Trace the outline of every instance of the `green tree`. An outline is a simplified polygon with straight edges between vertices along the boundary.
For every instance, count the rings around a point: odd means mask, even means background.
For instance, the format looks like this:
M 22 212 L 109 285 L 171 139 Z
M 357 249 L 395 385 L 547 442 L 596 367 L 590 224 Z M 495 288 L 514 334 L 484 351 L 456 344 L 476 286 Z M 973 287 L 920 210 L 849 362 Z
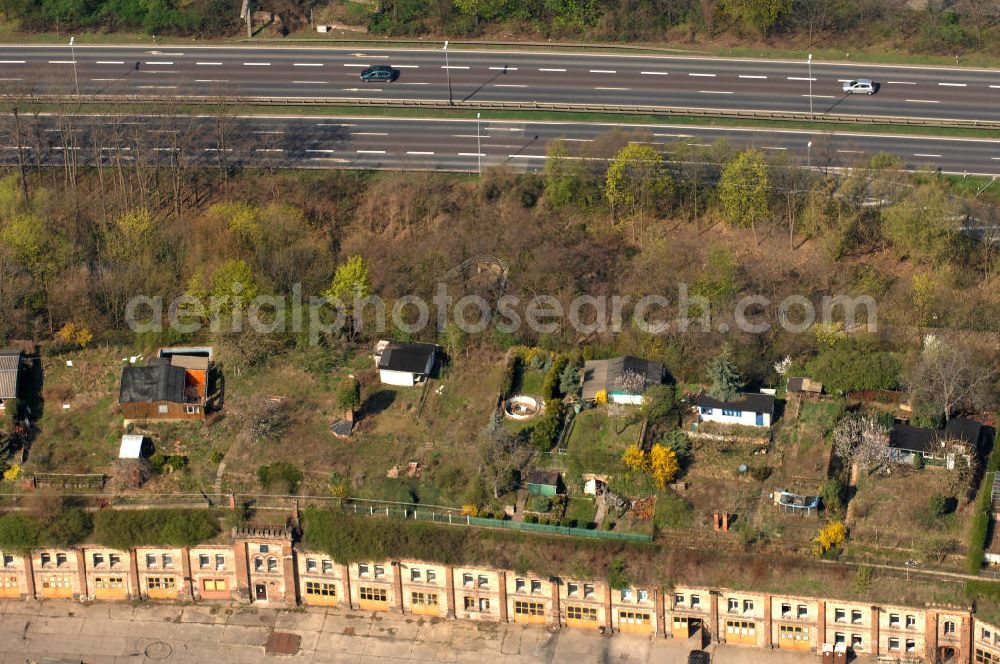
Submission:
M 439 334 L 440 342 L 445 351 L 449 357 L 455 357 L 460 351 L 464 349 L 467 341 L 467 335 L 458 325 L 450 321 Z
M 21 553 L 27 553 L 38 544 L 39 537 L 39 530 L 35 521 L 24 515 L 14 513 L 10 513 L 0 516 L 0 548 Z
M 456 7 L 461 12 L 475 18 L 477 25 L 480 19 L 493 19 L 503 14 L 507 4 L 507 0 L 453 0 Z
M 752 149 L 741 152 L 724 167 L 718 187 L 720 203 L 726 220 L 735 227 L 751 228 L 756 244 L 757 240 L 756 224 L 768 217 L 769 212 L 768 192 L 770 187 L 768 167 L 765 162 L 763 153 L 758 150 Z
M 741 23 L 747 28 L 755 31 L 762 35 L 766 35 L 776 24 L 781 17 L 792 10 L 792 0 L 722 0 L 722 9 L 728 16 Z
M 213 298 L 217 298 L 219 303 L 219 312 L 229 314 L 237 307 L 246 310 L 252 300 L 259 295 L 260 289 L 252 270 L 244 260 L 228 260 L 216 269 L 212 276 L 210 293 Z
M 610 164 L 606 174 L 604 192 L 611 209 L 612 221 L 616 222 L 619 218 L 626 217 L 638 218 L 648 216 L 660 210 L 668 207 L 673 195 L 674 185 L 661 155 L 653 146 L 642 143 L 632 142 L 622 147 Z
M 639 410 L 640 419 L 647 421 L 650 425 L 667 423 L 672 419 L 676 425 L 677 408 L 676 403 L 676 393 L 673 385 L 652 385 L 644 391 L 642 404 Z
M 43 529 L 39 538 L 40 542 L 46 545 L 63 547 L 72 546 L 84 540 L 90 533 L 92 529 L 92 522 L 89 514 L 78 508 L 70 508 L 62 511 Z
M 736 397 L 742 387 L 742 379 L 734 362 L 731 349 L 727 346 L 708 368 L 707 376 L 711 384 L 708 392 L 712 397 L 724 401 L 729 401 Z
M 336 392 L 336 399 L 338 407 L 343 411 L 353 410 L 359 406 L 361 402 L 361 388 L 360 383 L 356 378 L 350 377 L 342 381 Z
M 918 186 L 898 202 L 882 211 L 883 232 L 899 253 L 923 262 L 937 264 L 946 259 L 959 231 L 961 214 L 958 202 L 953 199 L 942 184 L 933 181 Z
M 842 393 L 855 390 L 889 390 L 895 388 L 900 382 L 901 364 L 897 356 L 891 353 L 859 347 L 854 344 L 842 343 L 831 349 L 824 349 L 807 364 L 807 373 L 824 384 L 827 390 L 836 393 Z
M 581 182 L 577 168 L 569 158 L 569 153 L 564 140 L 558 139 L 551 142 L 548 147 L 544 173 L 545 189 L 545 202 L 557 209 L 567 207 L 579 201 Z
M 341 301 L 347 304 L 345 300 L 355 297 L 366 297 L 370 292 L 370 282 L 367 261 L 360 255 L 349 256 L 346 262 L 337 267 L 332 283 L 325 293 L 328 298 Z

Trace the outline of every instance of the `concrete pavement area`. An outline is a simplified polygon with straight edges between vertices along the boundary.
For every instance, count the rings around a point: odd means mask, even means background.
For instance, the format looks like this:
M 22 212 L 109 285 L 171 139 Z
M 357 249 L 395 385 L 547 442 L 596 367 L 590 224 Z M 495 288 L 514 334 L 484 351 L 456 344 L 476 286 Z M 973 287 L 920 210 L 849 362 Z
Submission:
M 42 657 L 76 658 L 88 664 L 163 663 L 170 664 L 249 664 L 257 662 L 295 661 L 334 664 L 475 663 L 502 661 L 506 664 L 544 662 L 552 664 L 625 663 L 684 664 L 692 644 L 620 634 L 610 638 L 567 628 L 553 633 L 543 627 L 421 619 L 410 615 L 376 614 L 342 610 L 277 610 L 230 606 L 99 603 L 86 604 L 66 601 L 4 601 L 0 603 L 0 664 L 22 664 L 40 661 Z M 722 664 L 800 664 L 819 661 L 817 654 L 801 654 L 712 645 L 713 661 Z M 294 656 L 265 654 L 265 643 L 273 630 L 301 635 L 300 649 Z

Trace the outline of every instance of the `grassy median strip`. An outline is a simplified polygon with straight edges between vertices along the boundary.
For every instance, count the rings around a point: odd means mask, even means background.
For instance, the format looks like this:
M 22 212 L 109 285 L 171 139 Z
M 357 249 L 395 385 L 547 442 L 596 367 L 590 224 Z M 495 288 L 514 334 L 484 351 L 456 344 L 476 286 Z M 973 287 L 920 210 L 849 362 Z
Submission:
M 72 112 L 57 104 L 12 103 L 8 101 L 0 105 L 0 112 L 9 113 L 15 105 L 22 115 L 33 113 L 74 113 L 85 115 L 101 112 L 125 115 L 219 115 L 273 117 L 280 116 L 366 118 L 434 119 L 475 120 L 478 112 L 482 121 L 513 120 L 535 122 L 620 125 L 686 125 L 691 127 L 807 131 L 826 133 L 891 134 L 901 136 L 925 136 L 1000 140 L 1000 130 L 953 127 L 936 127 L 892 124 L 842 123 L 734 118 L 708 118 L 701 116 L 520 110 L 478 110 L 471 108 L 441 109 L 339 105 L 302 105 L 272 106 L 205 104 L 178 104 L 172 107 L 151 103 L 112 105 L 84 104 L 73 107 Z

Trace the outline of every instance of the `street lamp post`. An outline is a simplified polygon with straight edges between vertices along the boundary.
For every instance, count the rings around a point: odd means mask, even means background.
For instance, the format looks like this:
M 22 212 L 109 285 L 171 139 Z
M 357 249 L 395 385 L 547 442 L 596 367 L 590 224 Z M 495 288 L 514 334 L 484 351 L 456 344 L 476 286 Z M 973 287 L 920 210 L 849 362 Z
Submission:
M 80 93 L 77 69 L 77 64 L 75 56 L 75 37 L 71 37 L 69 44 L 71 49 L 71 56 L 73 67 L 74 79 L 76 95 L 79 97 Z
M 449 105 L 453 105 L 452 89 L 450 77 L 450 68 L 449 64 L 448 51 L 449 42 L 450 41 L 446 40 L 443 47 L 445 58 L 445 65 L 447 82 L 448 92 L 449 99 L 448 100 Z
M 477 112 L 477 148 L 478 170 L 480 178 L 482 174 L 482 163 L 481 140 L 480 118 L 481 114 L 480 112 Z
M 812 141 L 808 141 L 810 142 L 807 142 L 807 169 L 811 169 L 811 151 Z
M 812 56 L 811 52 L 808 56 L 808 68 L 809 90 L 810 118 L 813 119 L 813 88 L 812 84 L 813 80 L 811 72 L 811 66 Z

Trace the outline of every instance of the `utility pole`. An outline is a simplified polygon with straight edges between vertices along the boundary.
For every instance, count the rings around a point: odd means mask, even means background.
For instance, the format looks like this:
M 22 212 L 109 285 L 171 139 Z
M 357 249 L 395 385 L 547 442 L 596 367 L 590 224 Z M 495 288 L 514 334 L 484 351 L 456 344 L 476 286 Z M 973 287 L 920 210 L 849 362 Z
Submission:
M 808 68 L 809 90 L 810 118 L 813 119 L 813 87 L 812 85 L 813 81 L 811 71 L 812 54 L 810 53 L 808 56 Z
M 452 89 L 450 77 L 450 68 L 449 64 L 448 51 L 449 42 L 450 41 L 446 40 L 443 47 L 445 58 L 445 65 L 447 82 L 448 92 L 448 101 L 449 105 L 453 105 Z
M 79 97 L 80 93 L 78 78 L 77 65 L 75 54 L 75 37 L 71 37 L 69 44 L 71 49 L 71 56 L 73 67 L 74 78 L 76 95 Z
M 481 114 L 480 112 L 477 112 L 477 150 L 478 168 L 478 172 L 481 179 L 482 173 L 482 163 L 481 140 L 480 118 Z

